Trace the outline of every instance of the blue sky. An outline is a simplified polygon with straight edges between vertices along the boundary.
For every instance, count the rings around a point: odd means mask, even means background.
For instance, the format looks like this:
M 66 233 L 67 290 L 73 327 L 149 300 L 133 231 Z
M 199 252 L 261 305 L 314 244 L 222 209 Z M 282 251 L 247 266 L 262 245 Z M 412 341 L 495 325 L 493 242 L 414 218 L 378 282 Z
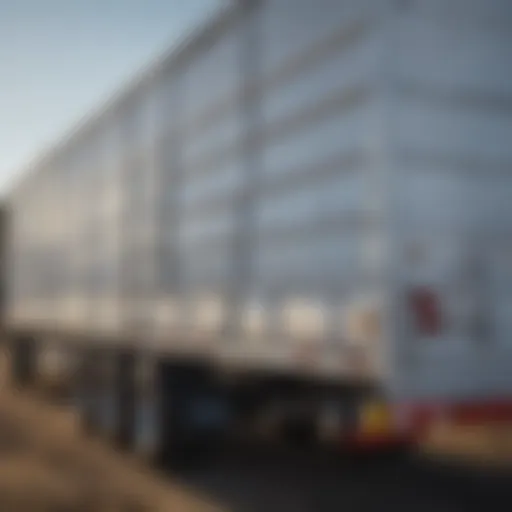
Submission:
M 33 158 L 62 136 L 90 109 L 96 107 L 148 62 L 210 13 L 222 0 L 0 0 L 0 194 L 8 191 L 11 182 Z

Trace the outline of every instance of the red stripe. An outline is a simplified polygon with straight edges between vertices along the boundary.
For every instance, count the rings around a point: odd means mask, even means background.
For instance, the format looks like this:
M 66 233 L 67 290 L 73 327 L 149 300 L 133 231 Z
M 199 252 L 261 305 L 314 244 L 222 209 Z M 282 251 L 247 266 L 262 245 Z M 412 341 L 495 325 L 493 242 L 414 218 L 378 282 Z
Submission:
M 430 427 L 441 421 L 446 421 L 452 425 L 469 426 L 481 426 L 495 424 L 512 424 L 512 399 L 457 402 L 439 402 L 398 404 L 394 407 L 398 415 L 402 416 L 405 412 L 404 425 L 397 424 L 394 431 L 380 433 L 358 432 L 346 433 L 341 436 L 340 441 L 343 446 L 360 451 L 370 451 L 404 446 L 420 440 Z
M 444 403 L 420 403 L 399 405 L 397 409 L 406 410 L 407 422 L 409 426 L 416 430 L 420 430 L 426 427 L 434 421 L 445 419 L 452 423 L 464 425 L 474 425 L 486 423 L 505 423 L 512 422 L 512 399 L 480 401 Z
M 360 451 L 370 451 L 401 447 L 409 444 L 411 440 L 409 436 L 399 434 L 395 432 L 396 433 L 376 434 L 359 433 L 351 435 L 345 435 L 342 439 L 342 444 L 346 447 Z

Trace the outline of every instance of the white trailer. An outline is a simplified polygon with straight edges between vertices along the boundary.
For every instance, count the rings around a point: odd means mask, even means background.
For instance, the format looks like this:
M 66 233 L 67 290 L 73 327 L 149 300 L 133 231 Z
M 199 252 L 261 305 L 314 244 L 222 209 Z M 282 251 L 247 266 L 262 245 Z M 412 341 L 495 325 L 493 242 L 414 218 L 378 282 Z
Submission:
M 125 344 L 164 354 L 175 365 L 182 359 L 235 375 L 229 384 L 236 389 L 247 375 L 255 375 L 283 411 L 288 403 L 306 402 L 309 417 L 317 427 L 334 410 L 340 433 L 348 399 L 357 410 L 367 397 L 383 399 L 391 405 L 386 434 L 408 434 L 439 415 L 457 418 L 512 417 L 512 66 L 512 4 L 506 0 L 264 0 L 233 3 L 158 61 L 42 159 L 11 194 L 12 253 L 8 295 L 10 328 L 67 337 L 79 335 L 114 345 Z M 349 434 L 362 433 L 359 421 Z

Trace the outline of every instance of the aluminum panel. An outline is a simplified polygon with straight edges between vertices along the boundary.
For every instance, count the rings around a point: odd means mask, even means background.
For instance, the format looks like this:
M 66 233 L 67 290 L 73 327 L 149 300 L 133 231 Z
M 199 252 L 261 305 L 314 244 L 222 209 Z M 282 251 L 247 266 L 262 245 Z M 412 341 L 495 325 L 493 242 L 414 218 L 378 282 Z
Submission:
M 402 303 L 403 329 L 397 342 L 398 362 L 394 369 L 393 389 L 397 396 L 409 399 L 464 399 L 474 396 L 491 396 L 508 392 L 512 381 L 506 374 L 503 361 L 510 361 L 510 323 L 505 320 L 511 301 L 510 286 L 506 291 L 497 285 L 498 279 L 508 283 L 510 268 L 505 262 L 512 240 L 512 209 L 509 198 L 512 190 L 511 155 L 508 133 L 512 130 L 512 75 L 506 62 L 512 48 L 512 37 L 499 27 L 510 23 L 512 10 L 507 2 L 493 1 L 452 2 L 415 2 L 403 22 L 400 41 L 407 41 L 399 53 L 395 129 L 395 197 L 402 217 L 395 219 L 400 251 L 401 271 L 397 278 L 405 295 L 411 286 L 426 286 L 437 295 L 442 316 L 442 329 L 429 336 L 416 330 L 407 303 Z
M 386 7 L 386 3 L 373 0 L 368 0 L 340 2 L 339 0 L 321 0 L 314 2 L 307 0 L 268 0 L 260 12 L 262 27 L 262 39 L 264 56 L 263 63 L 264 74 L 271 73 L 288 61 L 307 52 L 313 45 L 327 38 L 364 18 L 375 17 Z

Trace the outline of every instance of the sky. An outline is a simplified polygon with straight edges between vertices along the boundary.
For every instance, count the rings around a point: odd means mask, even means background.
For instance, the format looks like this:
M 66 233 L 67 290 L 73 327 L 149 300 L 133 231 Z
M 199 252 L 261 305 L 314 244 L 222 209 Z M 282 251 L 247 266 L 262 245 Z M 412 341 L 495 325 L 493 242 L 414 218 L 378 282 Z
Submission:
M 150 61 L 183 36 L 193 27 L 212 12 L 222 0 L 0 0 L 0 195 L 6 194 L 14 180 L 23 172 L 28 163 L 57 141 L 92 108 L 97 107 Z

